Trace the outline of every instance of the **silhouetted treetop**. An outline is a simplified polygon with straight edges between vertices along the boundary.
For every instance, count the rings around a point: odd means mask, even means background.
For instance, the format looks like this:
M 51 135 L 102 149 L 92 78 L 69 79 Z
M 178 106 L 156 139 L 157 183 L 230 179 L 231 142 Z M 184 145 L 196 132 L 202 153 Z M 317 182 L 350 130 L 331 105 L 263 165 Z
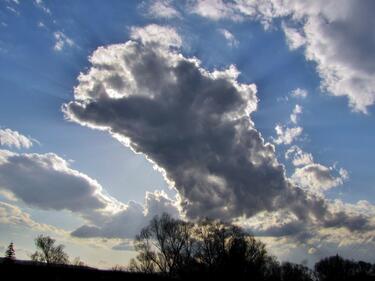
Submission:
M 6 262 L 13 262 L 16 258 L 15 254 L 14 245 L 12 241 L 8 246 L 6 251 L 5 252 L 5 258 Z
M 161 215 L 153 218 L 148 226 L 141 230 L 140 234 L 136 236 L 135 243 L 135 248 L 139 253 L 135 260 L 131 261 L 130 266 L 131 270 L 151 273 L 158 272 L 171 276 L 186 276 L 197 274 L 221 275 L 230 272 L 235 272 L 237 277 L 244 277 L 250 275 L 255 279 L 261 279 L 267 271 L 269 266 L 269 261 L 274 260 L 268 255 L 263 243 L 257 240 L 250 234 L 236 226 L 218 221 L 204 220 L 194 223 L 174 219 L 166 214 Z
M 33 261 L 44 262 L 48 264 L 69 264 L 69 259 L 68 255 L 64 251 L 64 245 L 60 244 L 61 245 L 55 245 L 56 240 L 48 236 L 39 235 L 35 240 L 35 244 L 38 250 L 30 256 Z

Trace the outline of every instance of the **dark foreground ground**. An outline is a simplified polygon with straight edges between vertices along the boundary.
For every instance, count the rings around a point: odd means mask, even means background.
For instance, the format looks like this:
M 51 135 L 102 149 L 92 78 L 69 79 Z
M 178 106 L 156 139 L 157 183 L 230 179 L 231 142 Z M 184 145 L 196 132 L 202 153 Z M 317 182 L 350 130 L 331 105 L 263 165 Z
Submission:
M 101 270 L 93 268 L 73 266 L 62 266 L 54 265 L 48 266 L 39 264 L 25 263 L 6 264 L 0 263 L 0 281 L 10 280 L 40 281 L 75 280 L 101 281 L 108 280 L 124 280 L 135 281 L 168 280 L 157 275 L 151 275 L 139 273 L 124 272 L 120 271 Z
M 209 274 L 204 276 L 200 274 L 181 279 L 170 278 L 156 274 L 148 274 L 108 270 L 100 270 L 95 268 L 67 265 L 49 265 L 27 261 L 17 261 L 13 263 L 2 263 L 0 257 L 0 281 L 10 280 L 41 281 L 73 280 L 104 281 L 118 280 L 133 281 L 148 281 L 154 280 L 158 281 L 167 280 L 169 281 L 188 280 L 196 281 L 201 280 L 215 280 L 238 281 L 243 280 L 250 281 L 261 280 L 249 276 L 246 278 L 239 278 L 233 274 L 228 273 L 220 276 L 213 276 Z M 375 275 L 361 274 L 349 277 L 345 275 L 345 270 L 336 268 L 335 273 L 331 277 L 320 279 L 316 277 L 306 278 L 298 274 L 292 274 L 282 278 L 268 279 L 274 281 L 278 280 L 289 281 L 375 281 Z

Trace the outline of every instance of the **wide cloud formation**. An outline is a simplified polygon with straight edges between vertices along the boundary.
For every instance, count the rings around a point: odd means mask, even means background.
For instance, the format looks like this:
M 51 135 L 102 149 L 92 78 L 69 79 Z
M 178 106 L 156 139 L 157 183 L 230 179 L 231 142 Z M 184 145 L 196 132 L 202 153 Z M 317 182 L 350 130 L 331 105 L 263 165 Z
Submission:
M 375 71 L 375 63 L 373 53 L 375 46 L 375 36 L 373 30 L 375 23 L 373 12 L 375 8 L 375 2 L 371 0 L 356 1 L 352 0 L 345 0 L 341 1 L 329 0 L 304 1 L 298 0 L 257 0 L 253 1 L 239 0 L 226 1 L 220 0 L 187 1 L 187 10 L 213 20 L 230 19 L 236 21 L 251 19 L 259 20 L 267 28 L 271 27 L 273 19 L 282 19 L 282 28 L 285 34 L 289 47 L 294 50 L 303 46 L 306 59 L 316 62 L 317 71 L 322 79 L 322 87 L 336 96 L 346 96 L 352 108 L 357 111 L 367 112 L 367 108 L 375 103 L 375 83 L 373 78 Z
M 63 106 L 63 111 L 68 119 L 87 126 L 107 131 L 137 153 L 142 153 L 161 170 L 169 184 L 178 190 L 181 200 L 181 205 L 189 218 L 207 217 L 225 219 L 232 219 L 243 216 L 250 217 L 262 211 L 272 212 L 284 209 L 293 213 L 297 218 L 305 220 L 329 220 L 332 215 L 328 212 L 325 201 L 312 195 L 307 196 L 302 190 L 292 185 L 285 176 L 283 166 L 279 164 L 275 156 L 274 146 L 265 142 L 251 120 L 250 115 L 257 107 L 256 87 L 252 84 L 242 84 L 237 81 L 239 71 L 233 66 L 223 71 L 209 71 L 201 67 L 199 60 L 187 58 L 167 47 L 165 40 L 159 45 L 155 36 L 153 40 L 129 41 L 125 43 L 98 48 L 90 58 L 92 66 L 86 73 L 81 73 L 78 79 L 79 83 L 75 90 L 75 100 Z M 138 28 L 137 34 L 142 34 Z
M 86 175 L 71 168 L 66 160 L 53 153 L 42 154 L 30 153 L 16 153 L 5 150 L 0 150 L 0 192 L 6 192 L 12 200 L 21 200 L 30 206 L 45 210 L 68 210 L 80 216 L 87 223 L 74 232 L 73 236 L 84 237 L 91 237 L 102 236 L 110 238 L 133 238 L 136 233 L 149 222 L 153 216 L 167 212 L 179 218 L 179 212 L 177 206 L 164 192 L 147 192 L 144 205 L 135 202 L 123 203 L 106 194 L 103 188 L 98 182 Z M 8 204 L 2 202 L 3 209 L 16 210 L 10 208 Z M 26 220 L 30 221 L 27 217 L 23 216 Z M 8 220 L 8 224 L 14 221 Z M 32 226 L 37 224 L 27 224 Z
M 5 150 L 0 150 L 0 189 L 10 192 L 17 198 L 32 206 L 42 209 L 64 210 L 85 213 L 91 210 L 115 210 L 120 203 L 111 198 L 103 193 L 100 184 L 86 175 L 76 170 L 70 168 L 68 162 L 54 153 L 41 154 L 31 153 L 15 153 Z

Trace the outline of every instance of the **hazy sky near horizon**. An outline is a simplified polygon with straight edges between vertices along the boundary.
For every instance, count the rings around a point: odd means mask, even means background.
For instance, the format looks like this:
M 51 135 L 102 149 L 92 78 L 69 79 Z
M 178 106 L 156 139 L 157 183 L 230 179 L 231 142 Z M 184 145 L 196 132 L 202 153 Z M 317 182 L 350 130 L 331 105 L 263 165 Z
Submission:
M 273 254 L 284 260 L 313 262 L 323 256 L 338 253 L 350 258 L 360 258 L 375 262 L 375 175 L 374 170 L 375 116 L 375 35 L 373 31 L 375 3 L 370 0 L 321 1 L 279 0 L 94 1 L 0 0 L 0 252 L 13 240 L 17 256 L 25 258 L 34 250 L 33 238 L 40 233 L 49 234 L 65 245 L 71 257 L 79 256 L 91 265 L 107 268 L 115 264 L 125 264 L 133 255 L 131 238 L 155 215 L 167 212 L 176 217 L 190 220 L 206 217 L 231 221 L 244 227 L 265 241 Z

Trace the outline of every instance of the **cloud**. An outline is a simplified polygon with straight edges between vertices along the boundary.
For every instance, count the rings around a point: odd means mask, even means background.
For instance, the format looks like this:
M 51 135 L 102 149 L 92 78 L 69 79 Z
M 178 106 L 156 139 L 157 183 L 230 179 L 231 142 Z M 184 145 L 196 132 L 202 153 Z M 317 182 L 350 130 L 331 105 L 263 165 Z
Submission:
M 169 47 L 181 47 L 182 43 L 181 37 L 178 34 L 175 29 L 171 27 L 167 27 L 154 24 L 151 24 L 144 27 L 132 27 L 130 36 L 132 39 L 141 41 L 144 45 L 151 44 L 156 44 L 160 46 Z
M 53 153 L 43 154 L 19 154 L 4 150 L 0 150 L 0 191 L 10 192 L 15 199 L 21 200 L 30 206 L 45 210 L 69 210 L 81 216 L 88 224 L 81 227 L 73 232 L 73 236 L 82 237 L 132 238 L 156 215 L 166 212 L 175 217 L 180 217 L 180 211 L 177 205 L 178 199 L 171 200 L 164 192 L 158 191 L 146 193 L 144 205 L 131 201 L 126 205 L 107 195 L 100 184 L 86 175 L 76 170 L 71 169 L 68 162 Z M 22 222 L 30 221 L 27 216 L 23 218 Z M 10 210 L 16 212 L 14 208 Z
M 375 7 L 375 2 L 371 0 L 358 1 L 352 0 L 344 0 L 340 4 L 338 8 L 335 0 L 302 1 L 296 0 L 287 1 L 269 0 L 246 1 L 240 0 L 233 1 L 207 0 L 189 2 L 188 7 L 201 16 L 209 18 L 213 20 L 228 19 L 236 21 L 240 19 L 254 19 L 262 22 L 267 29 L 274 19 L 283 19 L 282 28 L 286 36 L 288 45 L 293 49 L 303 46 L 306 60 L 315 62 L 316 69 L 322 80 L 322 88 L 335 96 L 344 96 L 348 98 L 350 106 L 357 111 L 367 113 L 368 107 L 375 103 L 375 83 L 373 77 L 375 72 L 373 50 L 375 46 L 375 36 L 371 29 L 375 22 L 375 18 L 371 15 Z
M 16 131 L 14 131 L 8 128 L 4 129 L 0 129 L 0 146 L 14 147 L 19 149 L 22 148 L 31 148 L 33 145 L 33 141 L 32 139 L 25 136 Z
M 175 50 L 148 43 L 143 44 L 140 37 L 141 42 L 129 41 L 125 43 L 98 48 L 90 58 L 91 68 L 77 78 L 79 83 L 75 88 L 75 100 L 63 106 L 63 111 L 67 119 L 89 127 L 107 131 L 113 136 L 137 153 L 142 153 L 164 176 L 170 185 L 178 191 L 182 208 L 189 218 L 207 217 L 225 219 L 231 219 L 241 216 L 249 217 L 263 210 L 272 211 L 285 208 L 291 210 L 301 218 L 324 215 L 325 206 L 323 201 L 312 196 L 306 197 L 303 191 L 290 185 L 282 165 L 277 162 L 273 145 L 265 142 L 251 120 L 250 115 L 257 107 L 256 86 L 237 82 L 238 70 L 233 66 L 221 71 L 217 70 L 211 72 L 201 67 L 198 59 L 186 58 Z
M 226 29 L 221 28 L 220 30 L 219 28 L 219 31 L 224 37 L 227 41 L 229 46 L 233 47 L 238 45 L 239 43 L 238 41 L 232 33 Z
M 295 166 L 302 166 L 306 165 L 311 164 L 314 162 L 312 154 L 304 152 L 302 149 L 295 145 L 294 145 L 288 149 L 285 154 L 285 159 L 289 159 L 292 158 L 292 164 Z
M 298 88 L 296 89 L 291 92 L 291 96 L 295 98 L 306 98 L 308 96 L 308 92 L 304 89 Z
M 152 3 L 148 8 L 148 13 L 147 11 L 148 16 L 155 18 L 166 18 L 164 19 L 180 18 L 181 16 L 180 12 L 176 10 L 173 6 L 171 2 L 173 2 L 170 0 L 157 0 Z
M 295 141 L 295 140 L 299 138 L 303 131 L 303 128 L 298 126 L 289 128 L 281 125 L 276 125 L 275 129 L 277 136 L 277 138 L 273 140 L 274 142 L 275 143 L 279 145 L 280 144 L 288 145 Z
M 44 2 L 42 1 L 44 0 L 35 0 L 34 3 L 37 7 L 41 9 L 47 14 L 51 15 L 51 10 L 45 6 Z
M 66 46 L 71 47 L 72 47 L 75 45 L 74 41 L 61 31 L 58 31 L 54 32 L 55 43 L 54 48 L 55 51 L 62 51 Z
M 90 56 L 91 67 L 78 77 L 78 84 L 74 90 L 74 100 L 62 106 L 66 119 L 92 128 L 106 131 L 136 153 L 143 154 L 163 175 L 168 184 L 178 192 L 178 198 L 174 200 L 152 193 L 147 194 L 145 205 L 130 201 L 126 208 L 100 221 L 93 220 L 74 231 L 72 235 L 82 237 L 128 238 L 135 234 L 152 216 L 165 210 L 179 214 L 181 210 L 183 218 L 192 219 L 206 217 L 230 220 L 243 225 L 251 225 L 250 230 L 264 236 L 271 235 L 300 242 L 307 241 L 315 248 L 312 234 L 335 229 L 348 233 L 368 234 L 372 226 L 370 217 L 353 214 L 346 207 L 342 210 L 332 207 L 332 203 L 317 192 L 299 187 L 292 179 L 287 178 L 284 167 L 277 161 L 274 146 L 264 141 L 251 119 L 251 115 L 257 108 L 256 86 L 252 84 L 238 83 L 239 72 L 234 65 L 227 69 L 209 71 L 203 68 L 198 58 L 187 58 L 174 47 L 146 42 L 140 38 L 125 43 L 100 47 Z M 321 180 L 327 189 L 329 177 L 322 175 L 324 170 L 309 176 L 312 181 Z M 301 169 L 313 173 L 313 169 L 301 168 L 313 164 L 304 159 L 296 161 Z M 344 178 L 335 169 L 333 179 Z
M 342 185 L 347 178 L 348 178 L 348 174 L 346 170 L 340 169 L 337 176 L 333 176 L 334 168 L 330 167 L 329 168 L 323 165 L 315 163 L 311 163 L 302 167 L 298 167 L 295 171 L 291 178 L 294 183 L 299 186 L 305 189 L 319 194 L 327 190 L 337 186 Z
M 99 237 L 112 238 L 134 238 L 140 231 L 143 227 L 147 226 L 150 220 L 156 215 L 160 215 L 164 213 L 167 213 L 176 218 L 180 218 L 180 213 L 175 200 L 170 199 L 164 192 L 156 191 L 152 193 L 147 191 L 144 205 L 131 201 L 128 203 L 127 208 L 107 218 L 105 222 L 95 225 L 84 225 L 72 232 L 72 236 L 83 238 Z
M 7 6 L 6 5 L 6 9 L 10 11 L 16 15 L 19 16 L 20 14 L 20 13 L 15 7 Z
M 187 8 L 193 13 L 195 13 L 201 16 L 206 17 L 213 20 L 219 20 L 223 19 L 228 18 L 239 21 L 244 17 L 241 14 L 236 12 L 235 8 L 235 4 L 231 2 L 225 2 L 221 0 L 202 0 L 198 1 L 191 1 Z
M 103 212 L 116 210 L 120 204 L 102 192 L 102 188 L 99 183 L 82 173 L 69 167 L 69 163 L 57 155 L 52 153 L 44 154 L 19 154 L 4 150 L 0 150 L 0 189 L 10 192 L 17 198 L 32 206 L 47 210 L 49 209 L 58 210 L 68 210 L 79 213 L 85 216 L 93 215 L 92 212 L 102 210 Z
M 302 111 L 302 106 L 301 106 L 297 104 L 296 104 L 293 110 L 291 116 L 290 114 L 290 119 L 293 124 L 297 124 L 298 118 L 300 114 L 301 116 L 303 109 Z
M 33 220 L 29 214 L 23 211 L 18 207 L 11 204 L 0 201 L 0 224 L 11 225 L 19 226 L 29 228 L 41 232 L 46 232 L 53 233 L 61 235 L 65 235 L 69 233 L 59 228 L 50 225 L 44 224 L 39 223 Z
M 285 21 L 282 25 L 282 28 L 286 37 L 287 43 L 290 49 L 292 50 L 297 49 L 301 47 L 306 44 L 306 40 L 303 34 L 297 29 L 289 26 L 285 24 Z

